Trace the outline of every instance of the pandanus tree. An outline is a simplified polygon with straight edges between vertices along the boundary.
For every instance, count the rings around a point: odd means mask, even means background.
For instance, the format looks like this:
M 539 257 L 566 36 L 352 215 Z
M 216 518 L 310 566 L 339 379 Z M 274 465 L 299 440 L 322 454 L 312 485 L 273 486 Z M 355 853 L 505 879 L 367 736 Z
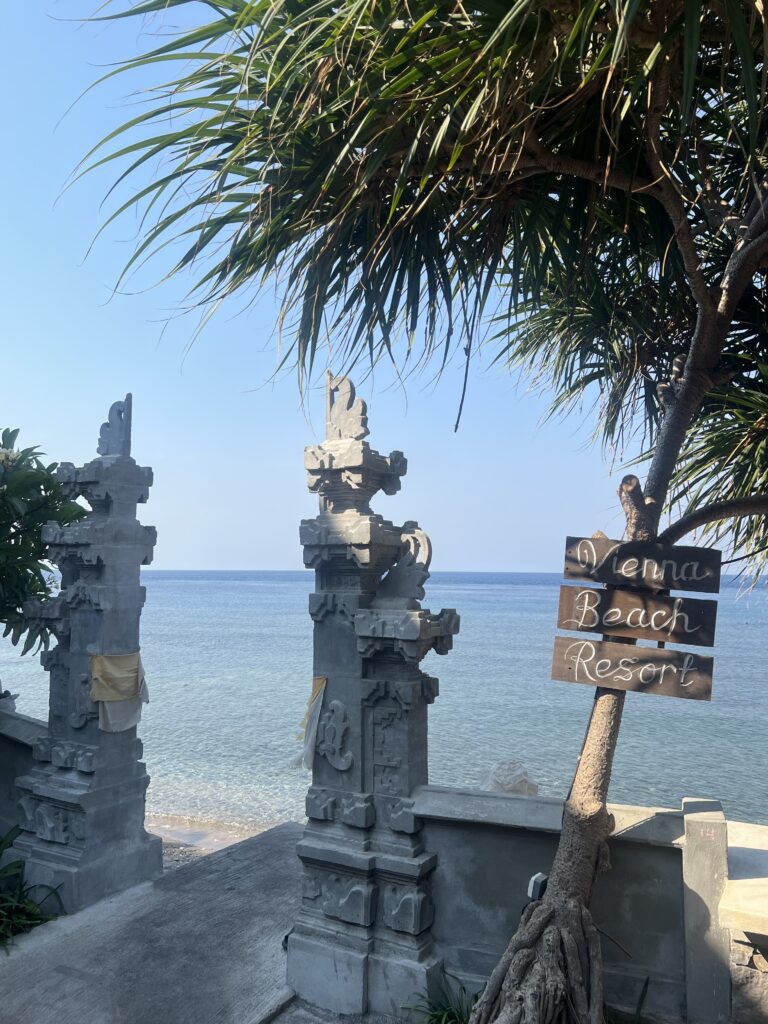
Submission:
M 619 489 L 628 539 L 679 539 L 694 527 L 708 527 L 760 562 L 768 537 L 768 343 L 764 273 L 768 265 L 768 163 L 765 112 L 767 27 L 761 0 L 471 0 L 221 0 L 208 3 L 212 20 L 178 34 L 117 70 L 183 68 L 149 96 L 149 105 L 105 140 L 85 164 L 125 161 L 120 180 L 152 171 L 111 215 L 143 207 L 143 234 L 125 272 L 154 254 L 172 253 L 170 271 L 197 267 L 197 300 L 208 309 L 275 274 L 283 290 L 282 325 L 288 353 L 306 380 L 320 346 L 330 341 L 336 366 L 384 356 L 413 364 L 463 348 L 468 367 L 478 344 L 496 344 L 498 356 L 553 384 L 557 406 L 595 397 L 603 437 L 614 441 L 640 425 L 646 481 L 626 476 Z M 473 1011 L 473 1023 L 600 1022 L 603 1012 L 600 943 L 587 908 L 612 825 L 606 802 L 625 694 L 598 688 L 563 818 L 560 842 L 543 899 L 531 904 Z M 123 18 L 190 6 L 192 0 L 113 1 L 104 16 Z M 662 532 L 661 517 L 677 502 L 687 514 Z

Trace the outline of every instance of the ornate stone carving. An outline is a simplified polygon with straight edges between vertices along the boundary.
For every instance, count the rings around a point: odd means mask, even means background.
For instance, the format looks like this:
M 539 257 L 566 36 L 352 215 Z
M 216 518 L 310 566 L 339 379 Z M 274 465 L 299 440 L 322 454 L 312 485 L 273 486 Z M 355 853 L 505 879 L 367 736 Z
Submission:
M 357 609 L 357 602 L 347 597 L 332 593 L 312 593 L 309 597 L 309 613 L 314 622 L 323 622 L 328 615 L 337 613 L 344 617 L 347 621 L 352 622 Z
M 439 654 L 448 653 L 453 646 L 453 636 L 459 631 L 460 619 L 453 609 L 444 609 L 436 615 L 424 609 L 382 608 L 359 609 L 355 616 L 355 630 L 358 637 L 358 650 L 365 658 L 371 658 L 378 652 L 395 652 L 410 661 L 421 661 L 432 648 Z
M 349 730 L 349 717 L 346 709 L 340 701 L 331 701 L 327 709 L 322 712 L 318 726 L 316 749 L 319 754 L 327 759 L 331 766 L 342 772 L 351 769 L 354 757 L 351 751 L 343 749 L 346 736 Z
M 75 766 L 78 771 L 85 773 L 93 773 L 96 769 L 96 755 L 97 753 L 95 748 L 88 748 L 80 747 L 76 757 Z
M 35 821 L 34 819 L 36 802 L 33 797 L 29 795 L 25 795 L 17 803 L 21 818 L 19 823 L 21 828 L 26 831 L 31 832 L 35 831 Z
M 404 713 L 400 708 L 376 707 L 373 711 L 373 749 L 374 791 L 378 793 L 391 794 L 401 794 L 403 789 L 400 771 L 402 766 L 403 748 L 400 732 L 397 727 Z
M 100 732 L 97 705 L 90 700 L 90 661 L 93 654 L 133 654 L 140 649 L 140 619 L 145 593 L 139 581 L 139 566 L 150 562 L 156 532 L 137 521 L 137 504 L 146 500 L 152 479 L 152 470 L 138 466 L 130 454 L 131 395 L 113 405 L 101 429 L 97 457 L 81 466 L 63 462 L 56 475 L 67 495 L 85 497 L 91 507 L 86 516 L 71 525 L 47 524 L 41 532 L 53 562 L 61 569 L 61 589 L 57 597 L 29 602 L 24 613 L 49 625 L 58 640 L 57 646 L 40 657 L 50 677 L 49 732 L 33 747 L 34 767 L 15 783 L 23 795 L 27 827 L 14 845 L 14 852 L 25 859 L 28 881 L 58 885 L 65 910 L 72 912 L 108 894 L 161 874 L 161 842 L 143 829 L 144 804 L 148 778 L 134 726 L 118 737 Z
M 50 736 L 44 736 L 35 740 L 32 750 L 33 758 L 37 761 L 43 763 L 51 761 L 51 752 L 52 742 Z
M 302 881 L 302 895 L 305 900 L 316 900 L 322 893 L 322 889 L 320 877 L 315 873 L 305 872 Z
M 325 915 L 353 924 L 365 926 L 373 924 L 375 917 L 377 888 L 375 884 L 354 878 L 345 877 L 338 874 L 331 874 L 324 877 L 322 883 L 322 907 Z
M 421 827 L 421 821 L 415 817 L 413 811 L 414 801 L 411 799 L 399 799 L 390 803 L 389 810 L 389 827 L 394 831 L 401 832 L 407 834 L 415 834 Z
M 79 680 L 73 679 L 72 684 L 71 707 L 69 715 L 69 723 L 72 728 L 78 730 L 84 728 L 89 720 L 98 718 L 98 708 L 90 698 L 90 677 L 86 674 L 81 674 Z
M 356 794 L 341 801 L 341 821 L 345 824 L 358 828 L 366 828 L 374 826 L 376 815 L 372 794 Z
M 335 811 L 336 799 L 328 790 L 318 787 L 312 786 L 309 790 L 306 797 L 306 813 L 308 818 L 318 820 L 333 820 Z
M 372 706 L 385 699 L 389 699 L 397 703 L 399 707 L 407 710 L 422 696 L 424 689 L 423 677 L 425 673 L 419 673 L 415 679 L 387 679 L 381 678 L 365 680 L 363 690 L 362 701 L 365 706 Z M 433 677 L 425 677 L 429 680 Z
M 314 1000 L 313 980 L 325 973 L 333 979 L 333 1009 L 346 1014 L 354 1008 L 388 1013 L 411 1002 L 414 992 L 424 991 L 437 964 L 427 932 L 433 915 L 426 878 L 437 862 L 414 835 L 423 824 L 413 815 L 412 789 L 426 782 L 426 707 L 437 693 L 437 680 L 419 671 L 418 662 L 431 650 L 448 651 L 459 622 L 453 610 L 434 615 L 421 607 L 431 554 L 429 538 L 414 521 L 397 526 L 371 511 L 371 498 L 379 491 L 395 494 L 408 464 L 400 451 L 383 456 L 368 445 L 366 411 L 348 380 L 328 380 L 326 417 L 327 441 L 304 450 L 309 489 L 318 495 L 320 510 L 316 519 L 302 521 L 300 532 L 305 564 L 315 569 L 316 591 L 308 602 L 314 633 L 313 673 L 327 679 L 313 765 L 313 785 L 307 797 L 308 826 L 297 850 L 305 869 L 305 901 L 288 944 L 288 982 L 302 999 Z
M 429 565 L 431 561 L 431 543 L 425 532 L 421 530 L 416 522 L 407 522 L 402 527 L 403 550 L 397 562 L 386 574 L 379 585 L 373 603 L 373 607 L 397 607 L 418 609 L 420 600 L 425 597 L 424 584 L 429 577 Z
M 359 440 L 369 435 L 366 403 L 361 399 L 356 399 L 355 387 L 348 377 L 333 377 L 328 371 L 326 387 L 326 440 L 349 439 Z
M 434 905 L 426 887 L 401 886 L 390 883 L 383 885 L 382 919 L 387 928 L 416 936 L 431 926 L 434 916 Z
M 52 743 L 51 750 L 51 764 L 56 767 L 60 767 L 69 768 L 74 767 L 78 749 L 76 743 L 65 741 L 61 741 Z
M 428 674 L 421 672 L 421 678 L 422 692 L 425 702 L 431 705 L 439 694 L 439 679 Z
M 128 393 L 124 400 L 113 403 L 110 408 L 107 421 L 101 427 L 97 449 L 97 453 L 102 456 L 131 456 L 132 395 Z
M 34 812 L 35 832 L 40 839 L 50 842 L 65 844 L 69 841 L 69 825 L 67 812 L 63 808 L 42 802 L 38 802 Z

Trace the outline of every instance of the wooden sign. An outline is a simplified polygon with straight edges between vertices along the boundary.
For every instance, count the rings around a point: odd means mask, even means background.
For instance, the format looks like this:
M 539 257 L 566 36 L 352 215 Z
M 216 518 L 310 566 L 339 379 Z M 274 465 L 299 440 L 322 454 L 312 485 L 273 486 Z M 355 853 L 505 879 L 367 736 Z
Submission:
M 618 690 L 637 691 L 659 695 L 701 700 L 711 700 L 713 658 L 699 654 L 668 649 L 652 648 L 578 638 L 556 637 L 552 668 L 552 679 Z
M 713 549 L 680 546 L 638 541 L 624 543 L 606 539 L 567 537 L 564 574 L 567 579 L 588 580 L 608 584 L 654 590 L 682 590 L 715 593 L 719 591 L 721 554 Z
M 561 586 L 557 625 L 559 629 L 577 632 L 591 632 L 653 640 L 660 642 L 704 646 L 712 646 L 714 642 L 717 607 L 717 601 L 665 596 L 636 590 L 610 590 L 571 585 Z

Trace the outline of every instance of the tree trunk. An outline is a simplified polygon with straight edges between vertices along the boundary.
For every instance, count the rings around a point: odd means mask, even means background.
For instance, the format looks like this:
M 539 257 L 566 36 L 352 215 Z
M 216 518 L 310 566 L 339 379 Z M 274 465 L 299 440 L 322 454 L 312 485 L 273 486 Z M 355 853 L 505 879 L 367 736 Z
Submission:
M 543 900 L 527 905 L 518 930 L 475 1005 L 470 1024 L 572 1024 L 601 1024 L 603 1017 L 602 963 L 599 937 L 588 909 L 596 871 L 607 865 L 607 839 L 614 824 L 605 804 L 625 696 L 623 692 L 598 689 L 584 744 L 570 794 L 565 804 L 561 837 Z
M 579 762 L 565 806 L 560 839 L 543 898 L 526 906 L 518 929 L 471 1013 L 470 1024 L 601 1024 L 603 1017 L 602 959 L 599 935 L 588 910 L 596 873 L 609 867 L 607 841 L 614 824 L 606 805 L 614 757 L 626 693 L 598 687 Z M 627 476 L 618 491 L 627 521 L 627 540 L 644 540 L 656 535 L 652 511 L 647 508 L 638 479 Z

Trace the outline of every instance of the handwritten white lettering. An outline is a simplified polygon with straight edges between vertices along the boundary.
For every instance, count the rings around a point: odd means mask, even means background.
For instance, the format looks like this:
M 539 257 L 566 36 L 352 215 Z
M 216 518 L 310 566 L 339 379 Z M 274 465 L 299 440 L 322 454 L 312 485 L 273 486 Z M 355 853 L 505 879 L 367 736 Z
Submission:
M 615 683 L 634 683 L 643 688 L 655 686 L 679 686 L 687 688 L 697 683 L 697 671 L 694 655 L 685 654 L 681 663 L 659 659 L 649 660 L 639 652 L 634 656 L 615 658 L 600 656 L 600 652 L 593 642 L 585 640 L 570 643 L 565 651 L 565 660 L 573 665 L 573 677 L 575 681 L 593 683 L 597 685 Z
M 594 578 L 599 578 L 600 571 L 606 568 L 615 577 L 619 577 L 637 582 L 649 581 L 656 584 L 695 583 L 707 579 L 710 575 L 710 570 L 700 562 L 692 560 L 680 562 L 673 558 L 658 559 L 651 557 L 641 557 L 629 555 L 623 557 L 616 553 L 625 545 L 619 544 L 611 545 L 600 558 L 594 542 L 586 538 L 581 538 L 576 546 L 575 557 L 579 568 Z
M 631 607 L 625 611 L 619 607 L 611 606 L 606 597 L 606 592 L 590 588 L 577 590 L 573 602 L 574 616 L 563 620 L 562 627 L 566 629 L 604 631 L 609 632 L 611 627 L 621 626 L 626 628 L 651 630 L 668 638 L 676 634 L 694 635 L 700 632 L 701 624 L 691 626 L 689 615 L 682 610 L 683 599 L 679 598 L 674 599 L 671 608 L 661 608 L 651 611 L 641 605 Z M 605 602 L 605 606 L 601 607 L 601 602 Z M 624 601 L 631 600 L 625 596 Z

